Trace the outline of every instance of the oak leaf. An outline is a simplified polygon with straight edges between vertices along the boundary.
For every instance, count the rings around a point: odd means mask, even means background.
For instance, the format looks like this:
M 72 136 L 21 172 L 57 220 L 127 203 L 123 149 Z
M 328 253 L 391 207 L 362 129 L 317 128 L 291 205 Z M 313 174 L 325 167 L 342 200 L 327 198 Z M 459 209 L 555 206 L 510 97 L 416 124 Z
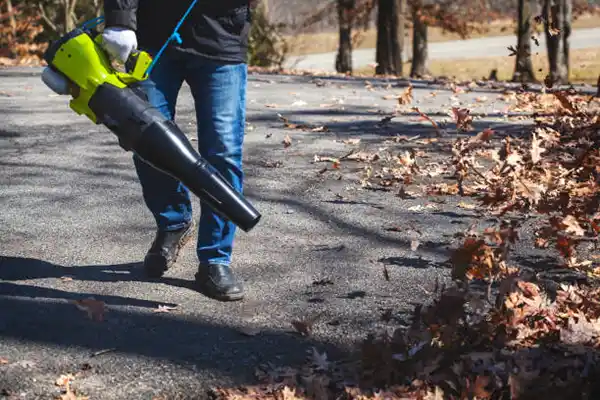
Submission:
M 104 320 L 105 307 L 105 303 L 94 298 L 92 297 L 86 299 L 80 300 L 73 300 L 72 303 L 76 305 L 79 309 L 86 312 L 89 318 L 96 322 L 100 322 Z

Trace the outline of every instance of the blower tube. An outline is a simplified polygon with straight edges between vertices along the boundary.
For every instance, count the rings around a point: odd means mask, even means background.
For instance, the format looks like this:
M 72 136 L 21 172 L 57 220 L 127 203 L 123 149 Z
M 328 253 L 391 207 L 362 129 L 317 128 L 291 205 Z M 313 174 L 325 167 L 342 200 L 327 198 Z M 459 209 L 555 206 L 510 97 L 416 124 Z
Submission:
M 247 233 L 260 221 L 261 214 L 239 193 L 226 181 L 224 177 L 195 150 L 185 135 L 174 122 L 168 119 L 157 109 L 151 105 L 139 87 L 133 86 L 119 88 L 105 82 L 98 87 L 88 104 L 91 110 L 96 114 L 99 123 L 103 124 L 117 135 L 121 147 L 127 151 L 132 151 L 148 164 L 180 181 L 192 192 L 217 213 L 231 221 Z

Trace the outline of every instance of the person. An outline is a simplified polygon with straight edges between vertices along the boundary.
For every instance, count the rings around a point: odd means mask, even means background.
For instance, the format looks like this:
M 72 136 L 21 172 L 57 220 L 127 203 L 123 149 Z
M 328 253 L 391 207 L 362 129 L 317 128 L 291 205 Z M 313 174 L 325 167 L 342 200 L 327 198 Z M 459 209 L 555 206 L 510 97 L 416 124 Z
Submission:
M 172 40 L 153 68 L 148 79 L 142 86 L 151 104 L 159 109 L 167 118 L 175 119 L 177 99 L 184 81 L 189 86 L 195 107 L 199 153 L 223 175 L 237 190 L 242 191 L 244 178 L 242 159 L 246 114 L 247 53 L 253 1 L 229 0 L 199 0 L 179 28 L 181 43 Z M 134 155 L 133 161 L 142 189 L 144 202 L 154 217 L 157 226 L 155 236 L 144 259 L 144 270 L 149 277 L 159 278 L 176 262 L 181 249 L 193 236 L 194 228 L 197 224 L 196 247 L 198 267 L 195 277 L 199 289 L 209 296 L 224 301 L 239 300 L 244 297 L 243 283 L 233 273 L 232 254 L 236 227 L 206 206 L 202 207 L 198 223 L 194 224 L 189 191 L 183 184 L 146 164 Z M 105 27 L 102 34 L 103 46 L 113 59 L 124 63 L 134 49 L 141 49 L 154 57 L 171 35 L 192 1 L 110 0 L 104 0 Z

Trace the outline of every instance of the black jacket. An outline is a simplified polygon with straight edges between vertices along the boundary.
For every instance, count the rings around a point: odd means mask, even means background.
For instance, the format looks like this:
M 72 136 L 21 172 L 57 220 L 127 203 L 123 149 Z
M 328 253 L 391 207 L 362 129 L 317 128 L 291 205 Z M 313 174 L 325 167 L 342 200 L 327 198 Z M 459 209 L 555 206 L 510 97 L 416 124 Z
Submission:
M 198 54 L 216 60 L 235 63 L 246 62 L 247 56 L 251 6 L 252 0 L 199 0 L 192 10 L 179 30 L 182 41 L 181 45 L 172 41 L 171 46 L 181 50 Z M 118 26 L 127 27 L 136 31 L 138 39 L 138 48 L 150 51 L 158 51 L 172 33 L 177 24 L 193 0 L 105 0 L 104 5 L 105 27 Z

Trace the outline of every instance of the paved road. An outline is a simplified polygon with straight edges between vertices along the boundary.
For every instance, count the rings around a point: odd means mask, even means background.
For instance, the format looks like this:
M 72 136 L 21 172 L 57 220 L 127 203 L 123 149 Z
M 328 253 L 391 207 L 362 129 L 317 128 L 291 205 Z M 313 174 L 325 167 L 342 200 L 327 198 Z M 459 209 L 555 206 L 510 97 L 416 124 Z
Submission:
M 429 59 L 454 59 L 505 56 L 509 54 L 507 47 L 516 45 L 516 37 L 512 36 L 495 37 L 430 43 L 429 48 Z M 335 72 L 335 52 L 291 57 L 284 66 L 287 68 L 312 69 Z M 577 49 L 599 47 L 600 28 L 592 28 L 573 31 L 571 39 L 571 49 Z M 365 67 L 375 62 L 375 49 L 360 49 L 353 52 L 353 64 L 356 69 Z M 539 52 L 545 52 L 545 38 L 541 34 Z M 404 56 L 411 54 L 410 43 L 407 43 L 407 48 Z M 532 42 L 533 52 L 537 51 L 537 46 Z
M 11 393 L 19 399 L 49 398 L 59 392 L 53 382 L 62 374 L 77 374 L 74 386 L 96 399 L 150 399 L 161 394 L 170 399 L 199 399 L 210 385 L 253 383 L 254 368 L 260 363 L 287 364 L 303 360 L 311 345 L 334 356 L 374 329 L 392 329 L 398 321 L 383 322 L 380 312 L 391 307 L 399 319 L 418 302 L 426 301 L 436 279 L 445 279 L 448 271 L 440 266 L 448 258 L 447 247 L 454 244 L 452 235 L 467 228 L 475 215 L 448 202 L 431 203 L 425 198 L 401 199 L 391 193 L 357 190 L 356 181 L 362 166 L 345 163 L 340 180 L 334 172 L 318 173 L 324 164 L 312 164 L 315 154 L 338 156 L 352 148 L 340 139 L 360 137 L 366 149 L 383 147 L 383 140 L 397 134 L 433 136 L 431 126 L 408 116 L 378 127 L 382 114 L 392 111 L 396 102 L 382 97 L 402 90 L 376 80 L 370 89 L 361 81 L 313 80 L 309 77 L 252 76 L 249 86 L 249 126 L 246 143 L 247 194 L 265 216 L 259 227 L 247 234 L 239 233 L 234 262 L 248 289 L 247 301 L 227 305 L 207 299 L 189 287 L 196 266 L 192 246 L 187 247 L 179 265 L 162 280 L 150 281 L 139 275 L 139 264 L 154 235 L 153 222 L 145 208 L 129 154 L 120 149 L 111 133 L 70 112 L 64 98 L 51 95 L 32 70 L 0 70 L 0 361 L 0 393 Z M 446 112 L 451 102 L 468 102 L 487 93 L 457 94 L 442 90 L 432 97 L 430 87 L 415 88 L 415 99 L 424 112 Z M 108 308 L 104 322 L 91 321 L 69 301 L 90 297 L 106 302 Z M 193 102 L 186 86 L 178 103 L 178 122 L 187 132 L 194 132 Z M 299 123 L 327 124 L 331 132 L 284 130 L 277 112 Z M 290 320 L 319 315 L 312 337 L 303 338 L 292 332 Z M 415 253 L 409 248 L 415 232 L 387 230 L 391 227 L 406 229 L 412 224 L 422 231 L 421 246 Z M 480 111 L 493 112 L 506 106 L 489 93 L 490 103 L 478 105 Z M 486 117 L 475 126 L 512 126 L 501 118 Z M 155 313 L 160 305 L 178 307 L 169 313 Z M 280 142 L 289 134 L 294 144 L 285 150 Z M 261 330 L 257 336 L 242 335 L 241 328 Z M 391 281 L 383 279 L 383 264 L 389 269 Z M 433 205 L 423 213 L 418 206 Z M 332 284 L 315 285 L 320 279 Z

